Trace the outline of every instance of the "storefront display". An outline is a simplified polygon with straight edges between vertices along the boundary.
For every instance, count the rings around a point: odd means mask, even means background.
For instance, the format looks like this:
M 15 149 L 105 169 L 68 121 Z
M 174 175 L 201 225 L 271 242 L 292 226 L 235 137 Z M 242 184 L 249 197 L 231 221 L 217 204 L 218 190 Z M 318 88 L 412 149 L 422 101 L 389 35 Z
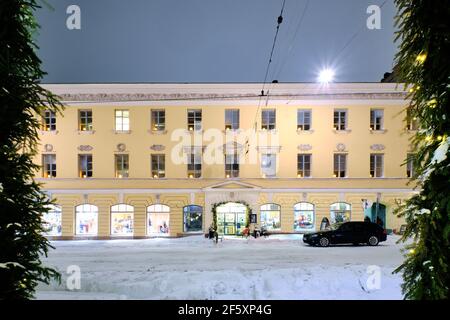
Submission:
M 76 207 L 76 218 L 75 222 L 76 232 L 77 235 L 97 235 L 98 229 L 98 209 L 95 205 L 83 204 L 85 205 L 80 205 Z
M 338 202 L 340 203 L 335 203 L 330 206 L 330 213 L 331 223 L 339 223 L 346 222 L 351 220 L 351 208 L 350 204 L 343 202 Z
M 147 208 L 147 234 L 152 235 L 169 235 L 169 227 L 170 207 L 160 204 L 155 204 L 157 205 L 152 205 Z
M 51 205 L 49 207 L 49 211 L 43 214 L 42 221 L 43 219 L 43 226 L 45 230 L 45 231 L 44 235 L 49 236 L 61 236 L 62 234 L 61 208 L 62 207 Z
M 299 202 L 294 207 L 294 231 L 298 232 L 301 231 L 310 231 L 314 230 L 314 205 L 310 203 L 306 202 Z
M 199 206 L 194 205 L 190 205 L 183 208 L 184 224 L 184 232 L 201 232 L 202 230 L 202 218 L 203 208 Z
M 268 231 L 277 231 L 281 230 L 281 208 L 279 205 L 275 204 L 265 204 L 260 207 L 261 221 L 261 227 L 265 227 Z

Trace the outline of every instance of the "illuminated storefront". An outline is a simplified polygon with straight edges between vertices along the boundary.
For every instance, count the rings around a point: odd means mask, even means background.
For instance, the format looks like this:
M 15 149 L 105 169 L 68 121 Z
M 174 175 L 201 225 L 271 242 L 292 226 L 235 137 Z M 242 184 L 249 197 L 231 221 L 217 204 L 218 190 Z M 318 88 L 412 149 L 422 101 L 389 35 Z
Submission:
M 314 205 L 311 203 L 305 202 L 301 202 L 294 205 L 294 231 L 297 232 L 306 231 L 310 231 L 314 230 Z
M 279 205 L 271 203 L 272 204 L 267 204 L 263 205 L 260 207 L 260 211 L 261 227 L 265 227 L 268 231 L 277 231 L 281 230 L 281 209 Z
M 157 205 L 152 205 L 147 207 L 147 235 L 169 235 L 170 230 L 169 228 L 170 210 L 170 206 L 159 204 L 155 204 Z
M 120 205 L 115 205 L 111 207 L 111 235 L 133 235 L 133 219 L 134 209 L 132 206 L 124 204 L 118 204 Z

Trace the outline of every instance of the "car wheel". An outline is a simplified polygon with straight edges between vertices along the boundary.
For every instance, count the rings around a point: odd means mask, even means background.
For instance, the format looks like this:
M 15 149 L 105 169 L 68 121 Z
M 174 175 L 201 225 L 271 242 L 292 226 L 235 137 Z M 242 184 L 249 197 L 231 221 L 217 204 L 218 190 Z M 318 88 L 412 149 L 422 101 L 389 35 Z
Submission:
M 323 238 L 320 238 L 319 243 L 321 247 L 325 247 L 329 246 L 329 239 L 325 237 L 321 237 Z
M 371 246 L 377 246 L 379 242 L 378 238 L 375 236 L 370 236 L 368 240 L 368 244 Z

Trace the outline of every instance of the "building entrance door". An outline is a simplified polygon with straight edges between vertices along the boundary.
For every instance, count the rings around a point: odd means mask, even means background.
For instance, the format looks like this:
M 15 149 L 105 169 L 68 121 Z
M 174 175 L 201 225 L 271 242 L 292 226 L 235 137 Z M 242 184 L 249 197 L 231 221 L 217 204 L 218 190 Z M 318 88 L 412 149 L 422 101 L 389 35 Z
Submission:
M 233 203 L 231 202 L 217 207 L 217 230 L 219 234 L 228 235 L 240 235 L 245 227 L 246 223 L 247 209 L 244 205 L 237 203 Z

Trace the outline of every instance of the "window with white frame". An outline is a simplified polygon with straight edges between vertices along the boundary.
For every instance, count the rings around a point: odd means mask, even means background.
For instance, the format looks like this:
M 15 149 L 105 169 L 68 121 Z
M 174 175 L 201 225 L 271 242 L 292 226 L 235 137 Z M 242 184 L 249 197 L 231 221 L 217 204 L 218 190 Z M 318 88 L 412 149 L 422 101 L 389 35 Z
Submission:
M 311 175 L 311 154 L 298 154 L 297 157 L 297 177 L 301 178 L 306 177 L 310 177 Z
M 76 214 L 75 223 L 75 230 L 76 235 L 97 235 L 98 229 L 98 207 L 88 204 L 84 204 L 76 207 L 75 210 Z
M 197 109 L 195 110 L 188 110 L 187 116 L 188 124 L 188 130 L 191 131 L 197 131 L 202 129 L 202 110 Z
M 414 175 L 414 154 L 412 153 L 408 153 L 407 156 L 407 167 L 406 165 L 407 176 L 408 178 L 412 178 Z
M 300 231 L 311 230 L 315 228 L 314 223 L 315 219 L 314 206 L 312 203 L 304 202 L 300 202 L 294 205 L 294 231 L 298 232 Z
M 164 131 L 165 129 L 165 110 L 152 110 L 151 113 L 151 130 L 154 131 Z
M 371 109 L 370 112 L 370 129 L 373 130 L 381 130 L 383 129 L 384 115 L 384 111 L 381 109 Z
M 225 130 L 235 130 L 239 129 L 240 114 L 239 109 L 228 109 L 226 110 L 225 111 Z
M 56 129 L 56 114 L 54 111 L 50 110 L 45 110 L 43 115 L 43 119 L 42 128 L 44 131 L 55 131 Z
M 370 176 L 373 177 L 383 177 L 383 166 L 384 166 L 383 162 L 384 155 L 382 154 L 371 154 L 370 157 Z
M 334 177 L 346 177 L 347 158 L 347 154 L 334 154 Z
M 261 169 L 263 177 L 275 177 L 276 175 L 276 154 L 262 154 L 261 157 Z
M 93 117 L 92 110 L 79 110 L 79 130 L 82 131 L 92 131 L 93 129 Z
M 412 111 L 410 107 L 408 107 L 407 110 L 407 115 L 406 119 L 407 123 L 407 130 L 418 130 L 418 121 L 416 117 L 414 115 L 413 117 Z
M 119 204 L 111 206 L 111 235 L 133 235 L 133 225 L 134 207 L 126 204 Z
M 236 153 L 232 153 L 228 154 L 225 154 L 225 174 L 227 178 L 234 178 L 239 177 L 239 155 Z
M 147 208 L 147 234 L 152 235 L 152 234 L 165 235 L 169 235 L 169 231 L 170 207 L 166 205 L 162 204 L 157 204 L 151 205 Z
M 118 178 L 127 178 L 129 175 L 129 155 L 127 154 L 116 154 L 115 157 L 115 177 Z
M 189 178 L 200 178 L 201 176 L 202 162 L 202 155 L 201 150 L 197 149 L 193 149 L 190 153 L 187 154 L 188 160 L 187 169 L 187 173 Z
M 130 129 L 130 125 L 129 110 L 115 110 L 115 131 L 120 132 L 128 132 Z
M 93 158 L 91 154 L 80 154 L 78 163 L 79 163 L 79 177 L 82 178 L 88 178 L 93 176 Z
M 151 165 L 152 177 L 155 178 L 164 178 L 165 176 L 165 155 L 163 154 L 152 154 L 151 157 Z
M 49 236 L 61 236 L 62 234 L 62 220 L 61 215 L 62 211 L 60 206 L 54 205 L 49 205 L 47 208 L 48 211 L 44 212 L 42 218 L 44 231 L 44 235 Z
M 306 131 L 311 129 L 311 110 L 297 110 L 297 130 L 304 130 Z
M 45 178 L 52 178 L 57 176 L 56 165 L 56 155 L 54 154 L 43 154 L 42 157 L 42 176 Z
M 334 110 L 334 118 L 333 116 L 334 129 L 339 131 L 340 130 L 346 130 L 347 128 L 347 110 Z
M 276 129 L 276 110 L 274 109 L 263 109 L 261 115 L 261 129 L 264 130 L 272 130 Z

